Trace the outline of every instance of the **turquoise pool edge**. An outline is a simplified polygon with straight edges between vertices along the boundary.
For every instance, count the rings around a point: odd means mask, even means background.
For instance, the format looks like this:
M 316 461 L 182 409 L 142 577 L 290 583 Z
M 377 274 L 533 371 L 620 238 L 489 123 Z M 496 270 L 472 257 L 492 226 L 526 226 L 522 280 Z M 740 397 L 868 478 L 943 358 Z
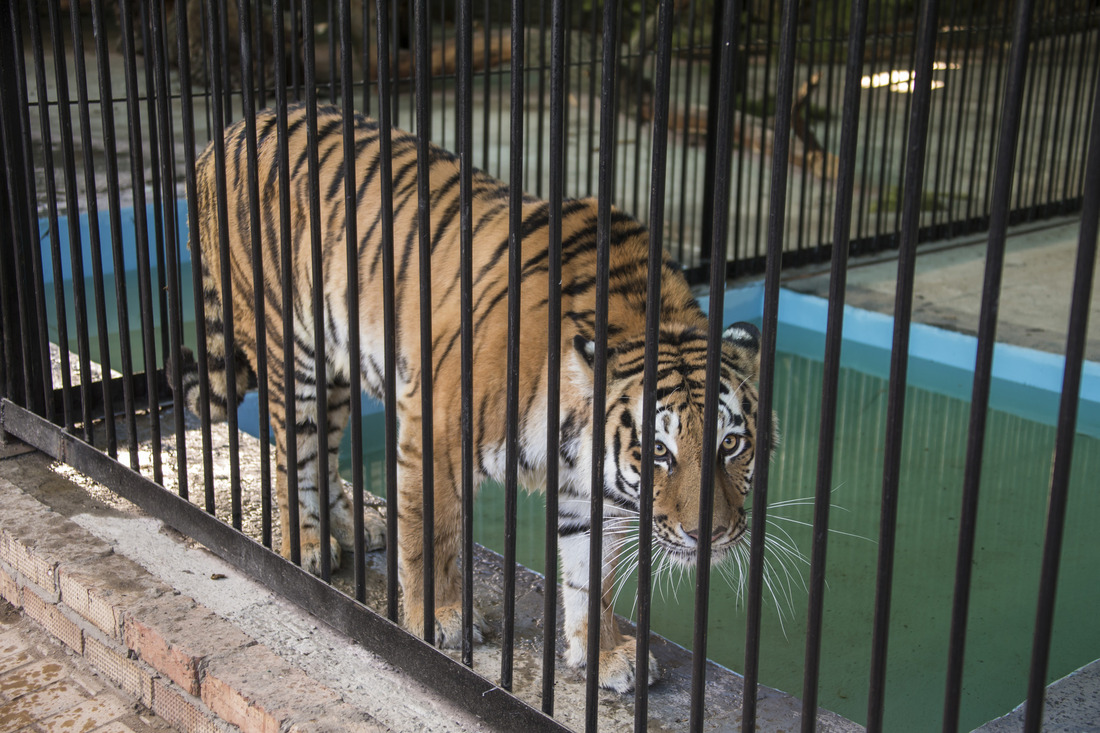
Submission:
M 999 342 L 995 344 L 992 376 L 995 383 L 989 406 L 1048 424 L 1055 424 L 1065 371 L 1065 356 Z M 970 385 L 960 391 L 960 384 L 947 385 L 938 373 L 928 373 L 923 367 L 928 365 L 971 376 L 976 364 L 977 337 L 913 322 L 910 332 L 910 359 L 909 384 L 940 393 L 947 393 L 970 401 Z M 843 322 L 843 339 L 847 348 L 854 344 L 889 354 L 892 348 L 894 321 L 892 316 L 845 305 Z M 822 298 L 780 288 L 778 321 L 780 326 L 791 326 L 825 336 L 829 302 Z M 1100 437 L 1100 363 L 1087 360 L 1083 363 L 1076 431 L 1091 437 Z M 760 320 L 763 314 L 764 288 L 762 281 L 727 290 L 723 296 L 723 313 L 726 324 L 741 320 Z M 801 355 L 820 360 L 822 352 L 818 344 L 796 349 Z M 709 297 L 703 296 L 698 300 L 705 311 L 709 305 Z

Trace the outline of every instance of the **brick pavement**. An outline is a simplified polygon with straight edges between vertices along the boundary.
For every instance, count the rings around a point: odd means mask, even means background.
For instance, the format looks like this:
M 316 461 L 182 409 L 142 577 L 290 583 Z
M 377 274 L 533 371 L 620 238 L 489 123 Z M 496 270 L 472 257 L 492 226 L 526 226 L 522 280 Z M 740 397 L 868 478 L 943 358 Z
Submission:
M 85 661 L 4 600 L 0 599 L 0 733 L 92 733 L 150 733 L 176 730 L 139 702 L 100 678 Z

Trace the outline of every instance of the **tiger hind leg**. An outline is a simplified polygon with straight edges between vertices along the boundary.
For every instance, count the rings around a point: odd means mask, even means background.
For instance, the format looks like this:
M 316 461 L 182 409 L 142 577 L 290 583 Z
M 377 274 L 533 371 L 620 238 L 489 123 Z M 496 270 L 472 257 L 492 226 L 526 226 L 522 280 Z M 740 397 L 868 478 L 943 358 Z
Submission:
M 327 391 L 328 423 L 328 460 L 330 511 L 330 531 L 343 550 L 354 551 L 354 509 L 350 485 L 339 474 L 339 457 L 342 438 L 349 420 L 351 404 L 351 386 L 343 375 L 337 375 L 329 384 Z M 377 509 L 368 506 L 364 511 L 364 549 L 369 552 L 385 547 L 385 521 Z
M 424 481 L 420 448 L 420 418 L 416 412 L 399 410 L 400 417 L 397 484 L 399 497 L 398 532 L 399 577 L 403 598 L 403 623 L 411 632 L 423 637 L 425 630 L 425 575 L 423 491 Z M 437 456 L 435 463 L 432 541 L 434 584 L 434 643 L 441 648 L 459 648 L 462 640 L 462 585 L 459 553 L 461 542 L 461 507 L 457 479 L 443 470 L 444 461 Z M 485 621 L 475 608 L 473 616 L 473 643 L 481 643 L 484 637 Z

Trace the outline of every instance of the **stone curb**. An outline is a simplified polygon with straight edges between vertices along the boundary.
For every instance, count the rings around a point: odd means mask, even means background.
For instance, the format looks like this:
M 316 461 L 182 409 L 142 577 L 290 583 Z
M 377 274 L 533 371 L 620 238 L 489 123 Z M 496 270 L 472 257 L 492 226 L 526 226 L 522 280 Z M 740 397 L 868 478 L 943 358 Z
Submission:
M 132 560 L 114 553 L 111 547 L 4 480 L 0 481 L 0 595 L 73 651 L 86 659 L 102 676 L 181 730 L 223 733 L 230 731 L 376 731 L 385 729 L 365 713 L 345 703 L 337 693 L 318 684 L 226 620 L 169 587 Z

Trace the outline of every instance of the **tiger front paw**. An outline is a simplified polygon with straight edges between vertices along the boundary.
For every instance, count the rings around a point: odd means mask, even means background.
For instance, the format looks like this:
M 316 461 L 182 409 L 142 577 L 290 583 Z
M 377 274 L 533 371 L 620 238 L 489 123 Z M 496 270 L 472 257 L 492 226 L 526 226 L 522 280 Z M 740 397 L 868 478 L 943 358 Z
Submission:
M 456 649 L 461 647 L 462 633 L 462 610 L 459 604 L 437 607 L 435 615 L 434 642 L 437 647 L 447 649 Z M 423 622 L 422 607 L 415 610 L 406 608 L 404 618 L 404 626 L 418 636 L 423 636 Z M 473 612 L 473 644 L 481 644 L 484 639 L 485 622 L 481 613 L 475 608 Z
M 314 575 L 321 575 L 321 568 L 323 548 L 319 537 L 315 532 L 307 534 L 303 531 L 301 539 L 301 567 Z M 340 545 L 335 537 L 329 537 L 329 548 L 330 570 L 334 572 L 339 569 L 342 557 Z
M 600 687 L 624 694 L 633 691 L 637 680 L 636 659 L 636 641 L 634 637 L 626 636 L 621 644 L 611 649 L 601 650 L 599 658 L 599 683 Z M 585 649 L 579 644 L 571 644 L 566 655 L 566 661 L 573 668 L 583 670 L 587 662 Z M 661 675 L 660 667 L 653 655 L 649 652 L 647 685 L 652 685 L 660 679 Z
M 365 548 L 367 552 L 384 549 L 386 545 L 386 521 L 376 507 L 366 507 L 364 511 L 364 526 Z
M 436 610 L 435 642 L 438 647 L 446 649 L 456 649 L 461 647 L 462 631 L 462 613 L 461 606 L 455 605 L 441 608 Z M 472 631 L 474 644 L 481 644 L 484 639 L 484 620 L 480 612 L 475 608 L 473 612 Z

